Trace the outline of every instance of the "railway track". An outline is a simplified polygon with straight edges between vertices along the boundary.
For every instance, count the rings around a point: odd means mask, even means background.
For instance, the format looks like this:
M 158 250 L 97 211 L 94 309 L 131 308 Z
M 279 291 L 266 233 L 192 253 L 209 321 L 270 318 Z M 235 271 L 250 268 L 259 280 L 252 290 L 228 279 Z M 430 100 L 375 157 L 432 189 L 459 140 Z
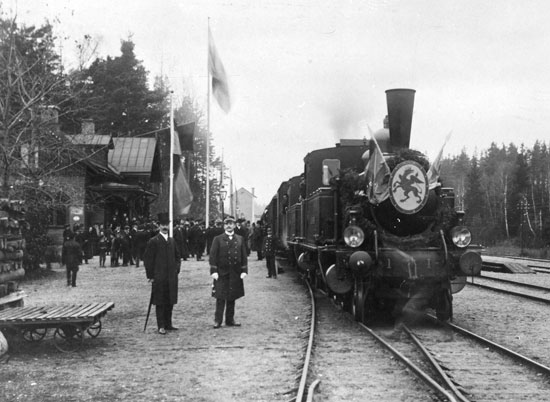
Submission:
M 405 335 L 396 340 L 388 336 L 388 331 L 373 330 L 361 325 L 366 330 L 398 358 L 408 365 L 416 365 L 415 372 L 419 372 L 418 377 L 437 390 L 442 400 L 459 401 L 546 401 L 550 391 L 550 368 L 505 347 L 455 325 L 434 325 L 436 317 L 431 317 L 429 321 L 417 323 L 412 330 L 405 325 L 402 330 Z M 428 363 L 417 364 L 418 348 L 421 352 Z M 422 370 L 426 366 L 430 367 L 426 370 Z
M 501 277 L 481 275 L 472 278 L 468 278 L 467 283 L 470 286 L 474 286 L 502 293 L 524 298 L 543 303 L 550 304 L 550 287 L 544 286 L 512 280 L 505 279 Z
M 313 302 L 317 306 L 310 332 L 310 343 L 304 365 L 299 391 L 295 401 L 332 400 L 367 400 L 390 401 L 406 400 L 423 401 L 493 401 L 545 401 L 550 392 L 550 370 L 547 366 L 455 325 L 434 325 L 435 317 L 427 318 L 412 328 L 405 327 L 397 340 L 392 326 L 380 326 L 374 329 L 356 323 L 349 314 L 338 309 L 325 295 L 311 293 Z M 371 335 L 366 338 L 365 331 Z
M 330 401 L 374 400 L 382 402 L 389 402 L 407 400 L 416 402 L 441 400 L 431 388 L 419 381 L 412 371 L 395 359 L 378 344 L 375 339 L 367 336 L 348 313 L 343 311 L 318 290 L 314 295 L 316 310 L 314 333 L 311 343 L 310 354 L 303 357 L 304 365 L 296 398 L 291 400 L 301 402 L 317 400 Z

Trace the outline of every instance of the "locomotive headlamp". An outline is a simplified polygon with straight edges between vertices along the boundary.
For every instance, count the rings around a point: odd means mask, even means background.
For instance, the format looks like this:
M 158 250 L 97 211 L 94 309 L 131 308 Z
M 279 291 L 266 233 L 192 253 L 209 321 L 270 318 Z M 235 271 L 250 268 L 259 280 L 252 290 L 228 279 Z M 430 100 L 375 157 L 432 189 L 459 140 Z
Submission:
M 456 226 L 458 227 L 454 227 L 451 231 L 451 237 L 454 244 L 458 247 L 462 248 L 466 247 L 470 244 L 471 240 L 471 233 L 469 229 L 463 226 Z
M 345 243 L 350 247 L 356 248 L 360 246 L 363 242 L 365 237 L 362 229 L 354 225 L 350 225 L 345 229 L 343 234 Z

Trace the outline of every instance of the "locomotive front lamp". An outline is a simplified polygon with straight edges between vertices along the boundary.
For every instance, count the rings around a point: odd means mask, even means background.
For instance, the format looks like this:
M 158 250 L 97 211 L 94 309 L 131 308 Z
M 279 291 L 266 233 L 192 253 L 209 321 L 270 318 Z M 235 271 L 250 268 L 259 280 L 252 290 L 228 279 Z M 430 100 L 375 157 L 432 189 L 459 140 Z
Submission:
M 360 227 L 353 225 L 347 227 L 344 231 L 343 236 L 344 234 L 344 240 L 347 246 L 355 248 L 358 247 L 363 243 L 365 237 L 363 231 Z
M 468 246 L 471 242 L 471 233 L 469 229 L 463 226 L 456 226 L 451 231 L 451 237 L 453 242 L 457 247 L 464 248 Z

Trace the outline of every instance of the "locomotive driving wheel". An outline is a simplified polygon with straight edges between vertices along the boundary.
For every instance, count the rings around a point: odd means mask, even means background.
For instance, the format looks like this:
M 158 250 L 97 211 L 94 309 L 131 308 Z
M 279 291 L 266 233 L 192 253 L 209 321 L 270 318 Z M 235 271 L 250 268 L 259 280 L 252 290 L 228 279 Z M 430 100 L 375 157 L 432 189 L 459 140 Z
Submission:
M 441 321 L 447 321 L 452 319 L 452 295 L 450 289 L 444 289 L 439 292 L 436 303 L 436 317 Z
M 356 321 L 360 322 L 364 322 L 364 313 L 366 297 L 367 292 L 365 284 L 361 281 L 356 280 L 354 288 L 353 300 L 352 305 L 352 313 Z
M 362 280 L 360 281 L 356 280 L 353 297 L 352 310 L 353 315 L 356 321 L 366 324 L 371 323 L 375 318 L 376 312 L 374 295 L 371 289 L 371 282 Z

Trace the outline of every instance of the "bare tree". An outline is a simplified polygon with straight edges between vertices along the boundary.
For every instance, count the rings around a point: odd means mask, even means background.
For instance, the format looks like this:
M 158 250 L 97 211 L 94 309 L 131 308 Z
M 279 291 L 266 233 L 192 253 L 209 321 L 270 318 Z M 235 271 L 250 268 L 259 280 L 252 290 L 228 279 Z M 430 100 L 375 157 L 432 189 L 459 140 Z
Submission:
M 67 178 L 82 173 L 83 166 L 81 162 L 89 157 L 59 129 L 59 120 L 78 91 L 85 88 L 85 83 L 78 74 L 67 75 L 63 73 L 59 57 L 55 50 L 52 26 L 47 24 L 41 27 L 19 27 L 14 19 L 0 18 L 0 197 L 24 200 L 27 213 L 27 220 L 33 231 L 27 239 L 27 251 L 34 249 L 39 259 L 47 240 L 48 217 L 55 209 L 72 204 L 74 197 L 74 186 L 69 185 Z M 32 266 L 37 267 L 37 260 L 32 260 Z M 42 246 L 33 247 L 33 241 Z

